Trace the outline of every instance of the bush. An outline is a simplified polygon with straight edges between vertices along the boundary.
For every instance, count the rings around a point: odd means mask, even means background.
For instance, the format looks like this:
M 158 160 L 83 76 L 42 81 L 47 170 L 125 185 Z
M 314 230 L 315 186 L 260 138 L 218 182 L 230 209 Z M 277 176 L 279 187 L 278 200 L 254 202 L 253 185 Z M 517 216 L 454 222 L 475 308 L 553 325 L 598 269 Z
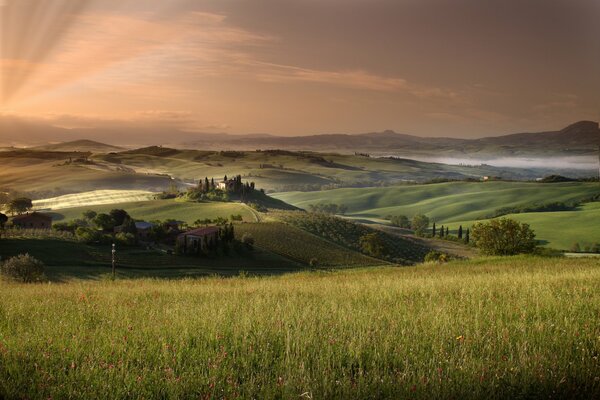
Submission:
M 318 266 L 318 260 L 315 258 L 311 258 L 309 262 L 310 267 L 313 267 L 314 268 Z
M 252 235 L 248 233 L 244 233 L 242 237 L 242 242 L 249 250 L 253 250 L 255 241 Z
M 44 264 L 28 254 L 24 254 L 12 258 L 0 265 L 0 272 L 3 277 L 18 282 L 26 283 L 39 282 L 46 279 L 44 272 Z
M 528 224 L 521 223 L 511 219 L 503 218 L 492 220 L 486 223 L 477 223 L 473 228 L 472 233 L 472 237 L 475 244 L 484 254 L 506 256 L 520 254 L 533 253 L 537 246 L 535 239 L 535 234 Z
M 442 252 L 436 251 L 430 251 L 425 257 L 425 262 L 430 263 L 445 263 L 449 261 L 451 257 L 447 254 Z
M 124 233 L 122 232 L 115 235 L 115 242 L 122 245 L 128 246 L 132 246 L 136 244 L 136 236 L 130 233 Z
M 413 217 L 412 221 L 411 226 L 417 236 L 423 236 L 427 230 L 429 226 L 430 222 L 430 220 L 426 215 L 418 214 Z
M 101 232 L 91 228 L 79 227 L 76 231 L 76 237 L 79 241 L 87 243 L 94 243 L 100 241 L 102 234 Z

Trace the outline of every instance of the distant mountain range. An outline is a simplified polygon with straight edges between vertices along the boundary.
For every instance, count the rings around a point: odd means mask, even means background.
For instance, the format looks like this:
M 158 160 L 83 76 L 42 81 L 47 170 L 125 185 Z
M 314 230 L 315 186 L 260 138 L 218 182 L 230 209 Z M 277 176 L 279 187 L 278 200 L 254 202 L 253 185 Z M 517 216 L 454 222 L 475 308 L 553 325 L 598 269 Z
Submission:
M 36 147 L 45 150 L 107 152 L 120 151 L 122 146 L 130 148 L 151 145 L 163 145 L 172 147 L 214 150 L 240 150 L 275 149 L 350 152 L 397 155 L 407 157 L 447 157 L 485 159 L 496 157 L 589 156 L 597 154 L 600 144 L 600 132 L 597 121 L 581 121 L 556 131 L 511 134 L 505 136 L 471 139 L 421 137 L 389 131 L 358 134 L 328 134 L 288 137 L 263 134 L 241 135 L 188 132 L 173 128 L 160 127 L 127 129 L 69 129 L 19 120 L 2 118 L 0 122 L 0 145 Z

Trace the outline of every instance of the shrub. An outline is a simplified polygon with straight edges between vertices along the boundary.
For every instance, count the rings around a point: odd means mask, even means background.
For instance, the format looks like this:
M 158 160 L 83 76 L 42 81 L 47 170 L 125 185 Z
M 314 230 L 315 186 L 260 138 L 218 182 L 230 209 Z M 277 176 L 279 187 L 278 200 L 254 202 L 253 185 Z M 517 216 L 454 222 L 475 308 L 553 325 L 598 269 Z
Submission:
M 473 228 L 472 233 L 472 237 L 477 247 L 479 247 L 484 254 L 505 256 L 535 252 L 536 247 L 535 234 L 528 224 L 522 223 L 511 219 L 503 218 L 492 220 L 486 223 L 477 223 Z
M 442 252 L 436 251 L 430 251 L 425 257 L 425 262 L 430 263 L 444 263 L 448 262 L 450 258 L 448 254 Z
M 18 282 L 26 283 L 39 282 L 45 280 L 44 267 L 43 263 L 28 254 L 23 254 L 9 259 L 0 266 L 0 272 L 3 277 Z
M 399 215 L 401 216 L 392 216 L 390 219 L 390 223 L 394 226 L 399 227 L 405 229 L 410 229 L 411 227 L 411 223 L 408 218 L 408 217 L 404 215 Z
M 314 268 L 318 266 L 318 260 L 315 258 L 311 258 L 309 262 L 310 267 L 313 267 Z
M 421 236 L 425 233 L 429 226 L 430 222 L 429 218 L 426 215 L 418 214 L 414 216 L 412 221 L 411 226 L 417 236 Z
M 255 241 L 252 235 L 248 233 L 244 233 L 242 237 L 242 242 L 248 249 L 253 250 Z
M 98 242 L 102 236 L 101 232 L 91 228 L 82 227 L 78 227 L 76 231 L 76 238 L 80 241 L 87 243 L 91 243 Z
M 136 236 L 130 233 L 124 233 L 122 232 L 115 235 L 115 242 L 119 244 L 127 246 L 131 246 L 135 245 L 136 241 Z
M 362 236 L 359 240 L 360 245 L 363 252 L 374 257 L 381 257 L 388 253 L 384 242 L 378 233 L 370 233 Z

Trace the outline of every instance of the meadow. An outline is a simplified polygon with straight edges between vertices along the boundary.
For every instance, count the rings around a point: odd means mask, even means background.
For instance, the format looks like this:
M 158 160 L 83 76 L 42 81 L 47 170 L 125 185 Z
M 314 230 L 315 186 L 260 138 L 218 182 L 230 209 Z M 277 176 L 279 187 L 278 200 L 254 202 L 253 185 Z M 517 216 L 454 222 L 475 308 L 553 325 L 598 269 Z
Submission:
M 100 205 L 113 204 L 144 201 L 154 199 L 156 193 L 147 191 L 133 190 L 97 190 L 95 191 L 85 192 L 65 195 L 33 201 L 34 209 L 41 210 L 55 210 L 68 208 L 85 207 Z
M 446 183 L 423 185 L 410 185 L 380 188 L 366 188 L 344 189 L 316 192 L 296 192 L 273 194 L 274 197 L 302 208 L 307 208 L 312 204 L 326 203 L 345 204 L 348 208 L 347 217 L 358 220 L 387 224 L 386 217 L 390 215 L 405 215 L 410 218 L 417 213 L 424 213 L 439 225 L 450 226 L 451 232 L 456 233 L 460 225 L 466 228 L 505 207 L 516 207 L 554 202 L 570 203 L 600 195 L 600 186 L 596 183 L 582 183 L 578 182 L 545 184 L 529 182 L 450 182 Z M 590 245 L 600 241 L 600 226 L 591 222 L 600 218 L 600 202 L 584 204 L 572 211 L 536 212 L 517 214 L 507 214 L 506 217 L 529 223 L 545 246 L 565 250 L 570 249 L 574 243 Z
M 404 185 L 380 188 L 357 188 L 339 189 L 316 192 L 294 192 L 273 194 L 274 197 L 301 208 L 307 208 L 311 204 L 327 203 L 344 204 L 348 207 L 347 215 L 364 218 L 384 218 L 389 215 L 406 215 L 410 217 L 418 213 L 425 214 L 438 221 L 444 223 L 477 219 L 493 213 L 500 208 L 527 205 L 535 203 L 564 202 L 566 203 L 600 195 L 600 185 L 596 183 L 569 182 L 564 183 L 507 182 L 501 181 L 489 182 L 452 182 L 423 185 Z
M 170 281 L 156 280 L 79 281 L 57 284 L 19 285 L 0 282 L 0 398 L 346 398 L 596 398 L 600 396 L 600 270 L 597 261 L 518 257 L 413 267 L 364 269 L 335 272 L 303 273 L 265 278 L 236 277 Z
M 255 213 L 247 206 L 241 203 L 227 202 L 188 202 L 176 200 L 152 200 L 150 201 L 144 201 L 97 205 L 61 209 L 51 213 L 55 221 L 67 221 L 81 218 L 83 212 L 89 210 L 93 210 L 99 213 L 107 213 L 111 210 L 117 208 L 126 210 L 130 214 L 132 218 L 149 221 L 174 219 L 191 224 L 198 220 L 210 219 L 214 219 L 219 217 L 228 218 L 232 215 L 241 215 L 245 221 L 256 221 Z

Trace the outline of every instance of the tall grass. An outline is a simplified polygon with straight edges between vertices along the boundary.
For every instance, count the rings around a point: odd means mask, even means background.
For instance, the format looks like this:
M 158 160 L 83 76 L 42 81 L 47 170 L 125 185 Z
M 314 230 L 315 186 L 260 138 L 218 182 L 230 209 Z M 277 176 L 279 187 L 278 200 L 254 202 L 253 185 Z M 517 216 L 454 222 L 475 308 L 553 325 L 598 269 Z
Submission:
M 86 281 L 28 286 L 0 283 L 0 398 L 431 398 L 600 397 L 600 267 L 596 260 L 562 260 L 519 257 L 427 266 L 321 273 L 307 273 L 268 278 L 242 278 L 171 281 Z

